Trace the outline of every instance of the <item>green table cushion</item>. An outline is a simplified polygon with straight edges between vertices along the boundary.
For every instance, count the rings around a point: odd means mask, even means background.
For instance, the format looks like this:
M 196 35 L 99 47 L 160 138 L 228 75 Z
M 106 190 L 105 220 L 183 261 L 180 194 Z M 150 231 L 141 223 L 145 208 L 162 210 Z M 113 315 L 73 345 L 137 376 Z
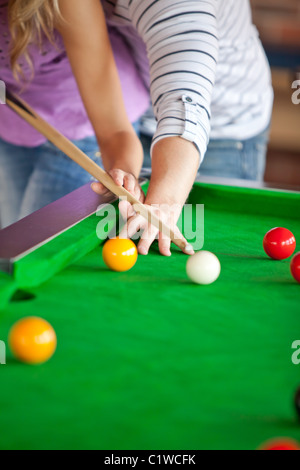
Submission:
M 6 308 L 8 304 L 8 303 L 15 292 L 17 288 L 17 284 L 14 279 L 10 276 L 4 273 L 0 272 L 0 311 Z

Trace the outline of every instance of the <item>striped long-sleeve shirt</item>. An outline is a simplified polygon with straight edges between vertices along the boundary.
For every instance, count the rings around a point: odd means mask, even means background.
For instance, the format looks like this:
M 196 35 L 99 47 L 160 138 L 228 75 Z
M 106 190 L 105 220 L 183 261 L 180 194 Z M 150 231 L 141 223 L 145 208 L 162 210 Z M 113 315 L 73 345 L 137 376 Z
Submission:
M 171 136 L 181 136 L 195 144 L 203 158 L 210 138 L 219 139 L 245 139 L 253 137 L 267 127 L 271 118 L 273 98 L 270 69 L 256 29 L 252 23 L 250 0 L 102 0 L 109 24 L 117 28 L 132 50 L 137 69 L 150 90 L 153 107 L 157 123 L 157 129 L 153 139 L 153 145 L 161 139 Z

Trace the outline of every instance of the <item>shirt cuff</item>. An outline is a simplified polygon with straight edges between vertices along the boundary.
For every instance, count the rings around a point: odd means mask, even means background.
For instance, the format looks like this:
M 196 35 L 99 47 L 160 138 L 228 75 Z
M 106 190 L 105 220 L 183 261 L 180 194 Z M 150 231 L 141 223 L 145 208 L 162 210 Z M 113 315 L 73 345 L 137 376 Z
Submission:
M 157 129 L 153 137 L 150 153 L 152 157 L 153 149 L 156 143 L 161 140 L 168 137 L 178 136 L 190 142 L 194 143 L 200 155 L 200 163 L 202 162 L 208 146 L 210 129 L 210 114 L 203 106 L 190 95 L 185 94 L 175 100 L 164 101 L 163 110 L 161 113 L 159 109 L 155 110 L 158 117 Z

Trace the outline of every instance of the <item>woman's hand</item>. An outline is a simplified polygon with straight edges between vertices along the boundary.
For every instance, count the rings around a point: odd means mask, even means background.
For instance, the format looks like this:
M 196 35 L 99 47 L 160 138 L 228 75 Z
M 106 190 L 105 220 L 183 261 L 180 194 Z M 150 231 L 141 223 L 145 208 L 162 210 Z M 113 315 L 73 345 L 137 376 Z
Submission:
M 122 216 L 127 223 L 122 230 L 119 236 L 122 238 L 133 238 L 136 233 L 140 234 L 140 240 L 138 244 L 138 252 L 142 255 L 147 255 L 154 240 L 158 238 L 159 250 L 162 255 L 167 256 L 171 256 L 170 246 L 171 242 L 170 238 L 164 234 L 159 232 L 155 226 L 148 223 L 144 217 L 135 212 L 131 204 L 127 201 L 121 201 L 119 205 L 120 211 Z M 182 207 L 178 203 L 171 206 L 166 204 L 156 205 L 147 205 L 146 205 L 152 213 L 166 224 L 169 228 L 173 230 L 177 239 L 183 240 L 186 244 L 186 248 L 183 252 L 189 255 L 195 254 L 192 248 L 185 239 L 176 225 L 181 213 Z
M 129 192 L 137 199 L 144 204 L 145 199 L 145 195 L 138 181 L 135 176 L 120 169 L 111 169 L 108 173 L 114 181 L 117 186 L 123 187 Z M 93 191 L 100 195 L 108 195 L 110 192 L 103 184 L 96 182 L 92 183 L 92 187 Z

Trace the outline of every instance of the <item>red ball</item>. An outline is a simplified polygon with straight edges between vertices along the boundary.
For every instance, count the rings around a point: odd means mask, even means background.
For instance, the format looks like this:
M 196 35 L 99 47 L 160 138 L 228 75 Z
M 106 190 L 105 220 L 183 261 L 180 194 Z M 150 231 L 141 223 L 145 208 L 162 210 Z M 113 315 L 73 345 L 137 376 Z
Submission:
M 280 227 L 276 227 L 269 231 L 265 236 L 263 242 L 263 246 L 266 253 L 270 258 L 277 260 L 281 260 L 289 258 L 294 252 L 296 247 L 296 241 L 294 235 L 289 230 Z
M 279 439 L 274 439 L 267 442 L 260 447 L 260 450 L 275 451 L 285 451 L 296 450 L 300 450 L 299 444 L 295 441 L 291 439 L 287 438 L 277 438 Z
M 296 254 L 292 259 L 290 267 L 291 268 L 291 272 L 295 280 L 300 283 L 300 252 Z

